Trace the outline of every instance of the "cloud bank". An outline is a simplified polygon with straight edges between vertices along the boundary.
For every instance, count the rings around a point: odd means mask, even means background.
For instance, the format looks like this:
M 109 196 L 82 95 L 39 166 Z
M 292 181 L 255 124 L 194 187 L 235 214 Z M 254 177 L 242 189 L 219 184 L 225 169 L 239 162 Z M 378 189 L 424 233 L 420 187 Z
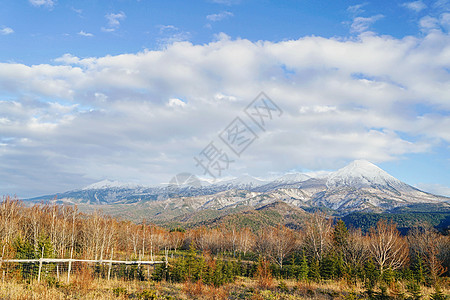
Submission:
M 268 171 L 281 172 L 295 168 L 315 170 L 337 168 L 344 160 L 367 159 L 376 163 L 393 160 L 412 153 L 423 153 L 450 144 L 450 37 L 439 30 L 431 30 L 422 37 L 396 38 L 365 33 L 351 39 L 308 37 L 280 42 L 235 40 L 223 35 L 216 41 L 201 45 L 184 42 L 176 42 L 160 50 L 101 57 L 78 58 L 70 53 L 56 59 L 53 64 L 27 65 L 16 63 L 0 63 L 0 162 L 0 189 L 3 194 L 22 190 L 22 197 L 71 189 L 106 178 L 148 184 L 168 181 L 174 175 L 184 171 L 202 175 L 202 170 L 196 168 L 193 158 L 231 122 L 260 91 L 264 91 L 284 112 L 283 116 L 271 123 L 266 132 L 258 132 L 259 137 L 230 167 L 228 174 L 235 175 L 244 172 L 263 177 Z

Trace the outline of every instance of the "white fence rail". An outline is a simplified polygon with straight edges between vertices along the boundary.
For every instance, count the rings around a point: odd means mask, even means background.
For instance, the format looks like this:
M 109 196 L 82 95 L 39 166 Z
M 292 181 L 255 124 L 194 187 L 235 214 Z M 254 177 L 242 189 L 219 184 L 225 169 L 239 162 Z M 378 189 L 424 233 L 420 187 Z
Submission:
M 3 259 L 5 260 L 0 259 L 0 263 L 8 262 L 25 263 L 37 263 L 41 262 L 45 263 L 49 263 L 56 262 L 54 263 L 63 262 L 76 262 L 97 263 L 110 263 L 117 264 L 136 265 L 134 264 L 141 265 L 147 265 L 162 264 L 166 262 L 164 261 L 134 261 L 112 260 L 96 260 L 74 259 L 58 259 L 43 258 L 39 259 Z
M 7 263 L 31 264 L 39 264 L 37 279 L 39 283 L 41 279 L 41 274 L 44 263 L 68 263 L 67 274 L 67 282 L 71 281 L 70 280 L 71 272 L 73 263 L 86 263 L 108 265 L 108 272 L 107 276 L 108 280 L 110 279 L 112 267 L 113 264 L 120 265 L 136 265 L 140 267 L 144 265 L 151 266 L 158 264 L 167 264 L 167 253 L 165 261 L 145 261 L 139 260 L 135 261 L 113 260 L 112 259 L 106 260 L 73 259 L 42 258 L 38 259 L 0 259 L 0 267 Z M 59 276 L 59 269 L 57 268 L 58 278 Z M 5 273 L 3 273 L 4 278 Z

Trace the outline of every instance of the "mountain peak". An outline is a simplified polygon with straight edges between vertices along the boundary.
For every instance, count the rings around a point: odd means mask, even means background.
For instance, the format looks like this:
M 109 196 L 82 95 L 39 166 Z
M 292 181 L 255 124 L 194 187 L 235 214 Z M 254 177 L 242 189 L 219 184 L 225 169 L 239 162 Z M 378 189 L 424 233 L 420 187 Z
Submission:
M 303 173 L 288 173 L 275 180 L 275 182 L 280 183 L 291 183 L 302 182 L 307 180 L 311 178 L 311 176 L 309 176 Z
M 352 186 L 356 187 L 369 186 L 399 186 L 404 184 L 401 181 L 392 176 L 377 166 L 366 160 L 355 160 L 346 166 L 331 174 L 327 181 L 327 186 L 331 187 L 344 185 L 345 186 Z
M 130 183 L 124 183 L 117 181 L 111 181 L 106 179 L 92 184 L 81 189 L 84 190 L 95 190 L 111 188 L 130 189 L 138 188 L 139 186 L 138 184 Z
M 379 167 L 369 161 L 365 160 L 354 160 L 354 161 L 347 165 L 346 167 L 350 167 L 367 168 L 371 168 L 380 169 Z
M 258 186 L 268 182 L 256 178 L 246 174 L 229 180 L 221 181 L 217 183 L 217 185 L 221 185 L 240 186 Z

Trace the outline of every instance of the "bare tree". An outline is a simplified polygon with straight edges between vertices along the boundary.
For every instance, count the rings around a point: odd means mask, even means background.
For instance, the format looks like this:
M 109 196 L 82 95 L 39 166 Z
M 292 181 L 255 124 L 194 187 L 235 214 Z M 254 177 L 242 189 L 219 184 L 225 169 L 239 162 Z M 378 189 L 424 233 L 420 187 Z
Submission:
M 394 223 L 389 223 L 385 220 L 380 220 L 375 227 L 370 229 L 369 234 L 369 249 L 379 267 L 380 272 L 382 275 L 384 271 L 389 268 L 392 270 L 398 269 L 404 265 L 408 259 L 408 244 L 405 238 L 401 236 Z
M 361 229 L 351 229 L 348 234 L 346 246 L 344 250 L 344 262 L 347 267 L 354 269 L 358 267 L 358 266 L 362 266 L 369 256 L 370 254 L 368 245 L 366 237 L 362 234 Z
M 208 252 L 212 253 L 216 253 L 222 249 L 222 242 L 224 238 L 223 234 L 220 230 L 216 229 L 208 229 L 204 226 L 193 231 L 193 239 L 194 245 L 197 249 Z
M 408 240 L 412 250 L 416 256 L 420 256 L 424 261 L 426 266 L 430 273 L 430 275 L 434 282 L 438 282 L 438 277 L 446 272 L 447 268 L 443 266 L 444 257 L 449 245 L 448 246 L 449 237 L 440 235 L 435 229 L 429 226 L 421 227 L 415 226 L 410 232 L 408 236 Z
M 307 249 L 317 260 L 321 261 L 324 255 L 329 248 L 331 243 L 332 225 L 332 220 L 326 217 L 325 213 L 321 212 L 316 212 L 307 219 L 305 223 L 305 244 Z
M 255 243 L 255 236 L 252 232 L 247 226 L 239 231 L 238 236 L 237 246 L 237 250 L 243 253 L 244 255 L 254 247 Z
M 175 253 L 178 248 L 182 246 L 185 237 L 185 233 L 183 232 L 177 231 L 173 231 L 169 233 L 169 238 L 170 248 L 172 248 L 173 249 Z
M 22 212 L 23 208 L 22 203 L 16 199 L 12 199 L 9 195 L 3 198 L 3 200 L 0 205 L 0 236 L 2 243 L 2 254 L 1 252 L 2 259 L 5 255 L 5 251 L 12 241 L 13 237 L 18 236 L 20 229 L 20 222 L 22 218 L 23 214 Z
M 239 231 L 235 225 L 231 225 L 227 227 L 223 226 L 221 228 L 225 238 L 224 247 L 233 252 L 233 256 L 236 256 L 236 252 L 238 249 Z
M 262 228 L 257 232 L 255 244 L 254 246 L 255 250 L 258 254 L 266 259 L 269 254 L 271 250 L 271 245 L 272 233 L 270 229 L 268 228 Z
M 271 229 L 269 235 L 270 233 L 270 238 L 269 242 L 270 248 L 270 252 L 271 256 L 276 263 L 280 266 L 280 269 L 282 269 L 284 259 L 289 255 L 296 249 L 297 245 L 296 235 L 295 235 L 294 231 L 284 226 L 278 226 Z

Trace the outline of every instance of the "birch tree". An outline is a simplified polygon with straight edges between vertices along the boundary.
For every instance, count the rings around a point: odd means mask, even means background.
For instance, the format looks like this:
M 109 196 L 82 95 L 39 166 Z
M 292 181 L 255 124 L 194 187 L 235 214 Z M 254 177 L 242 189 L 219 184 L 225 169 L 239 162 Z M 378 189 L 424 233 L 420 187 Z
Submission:
M 394 223 L 389 223 L 385 220 L 380 220 L 375 227 L 370 229 L 369 234 L 369 249 L 375 261 L 378 265 L 381 275 L 387 269 L 395 270 L 403 266 L 408 259 L 408 244 L 405 238 L 401 236 Z
M 312 256 L 319 261 L 322 261 L 324 255 L 329 248 L 331 244 L 332 232 L 332 220 L 326 217 L 325 213 L 320 212 L 316 212 L 307 219 L 305 223 L 305 241 L 306 247 Z

